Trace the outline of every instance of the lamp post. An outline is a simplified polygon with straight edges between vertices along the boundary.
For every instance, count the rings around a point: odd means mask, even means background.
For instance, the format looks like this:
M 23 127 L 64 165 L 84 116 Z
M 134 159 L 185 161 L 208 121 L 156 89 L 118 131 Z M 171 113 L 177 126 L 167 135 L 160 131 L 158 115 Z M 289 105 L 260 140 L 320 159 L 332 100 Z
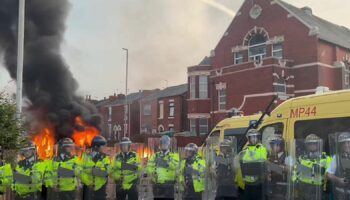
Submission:
M 129 136 L 128 121 L 129 108 L 128 103 L 128 90 L 127 92 L 128 86 L 128 49 L 126 48 L 122 48 L 126 53 L 126 77 L 125 81 L 126 79 L 125 88 L 125 99 L 124 116 L 124 137 Z
M 17 104 L 16 111 L 16 117 L 19 119 L 21 117 L 22 109 L 22 97 L 23 77 L 23 59 L 24 55 L 23 51 L 24 47 L 24 30 L 25 10 L 25 0 L 19 0 L 19 5 L 18 26 L 18 32 L 17 61 L 17 74 L 16 78 L 17 82 L 16 97 L 16 106 Z

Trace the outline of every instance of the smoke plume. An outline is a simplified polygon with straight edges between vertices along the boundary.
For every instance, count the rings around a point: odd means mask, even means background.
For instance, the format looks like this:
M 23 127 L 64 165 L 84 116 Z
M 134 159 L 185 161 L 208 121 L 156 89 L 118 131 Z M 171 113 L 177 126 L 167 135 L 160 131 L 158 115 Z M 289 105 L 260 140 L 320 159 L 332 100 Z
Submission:
M 61 54 L 61 42 L 62 44 L 65 28 L 65 22 L 70 5 L 68 0 L 26 0 L 24 59 L 23 86 L 24 90 L 24 96 L 30 101 L 28 110 L 30 122 L 34 125 L 45 126 L 49 125 L 54 127 L 57 139 L 71 135 L 75 128 L 74 121 L 77 116 L 82 116 L 83 120 L 89 124 L 97 127 L 100 122 L 100 120 L 94 107 L 86 103 L 83 98 L 76 95 L 78 85 Z M 0 0 L 0 52 L 4 58 L 4 63 L 12 78 L 16 80 L 17 48 L 18 0 Z

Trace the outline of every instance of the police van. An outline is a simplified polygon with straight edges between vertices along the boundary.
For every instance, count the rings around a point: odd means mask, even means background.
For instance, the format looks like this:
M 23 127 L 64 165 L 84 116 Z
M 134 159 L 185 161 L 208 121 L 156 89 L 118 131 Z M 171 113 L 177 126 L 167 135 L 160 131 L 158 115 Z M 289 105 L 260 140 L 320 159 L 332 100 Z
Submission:
M 293 98 L 286 101 L 281 104 L 272 111 L 269 117 L 266 117 L 259 128 L 262 134 L 262 141 L 264 145 L 266 145 L 268 137 L 275 134 L 281 134 L 287 142 L 296 139 L 304 139 L 307 135 L 312 133 L 317 135 L 323 139 L 325 146 L 325 151 L 329 152 L 329 147 L 328 143 L 329 135 L 338 132 L 350 130 L 350 90 L 342 90 L 338 91 L 334 91 Z
M 218 143 L 222 141 L 226 138 L 234 136 L 237 140 L 237 150 L 240 151 L 243 147 L 247 141 L 245 135 L 246 132 L 248 127 L 257 122 L 261 115 L 262 114 L 255 114 L 257 115 L 239 116 L 235 116 L 228 118 L 225 119 L 219 122 L 213 129 L 208 136 L 208 139 L 213 138 L 217 138 L 219 139 Z

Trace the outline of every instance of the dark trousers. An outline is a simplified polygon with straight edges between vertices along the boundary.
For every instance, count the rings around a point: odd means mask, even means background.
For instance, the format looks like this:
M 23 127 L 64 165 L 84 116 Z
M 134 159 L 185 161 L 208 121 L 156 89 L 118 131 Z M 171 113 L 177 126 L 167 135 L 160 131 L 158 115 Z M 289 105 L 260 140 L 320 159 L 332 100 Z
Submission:
M 58 192 L 57 195 L 57 200 L 75 200 L 76 196 L 76 191 L 68 191 L 66 192 Z
M 296 189 L 297 187 L 297 198 L 293 197 L 296 199 L 301 200 L 326 200 L 328 195 L 323 191 L 323 186 L 320 186 L 303 183 L 298 183 Z
M 106 184 L 98 190 L 96 191 L 92 188 L 88 187 L 84 185 L 83 188 L 83 200 L 106 200 L 107 198 L 106 188 L 107 184 Z
M 258 184 L 256 185 L 246 185 L 245 187 L 244 196 L 244 200 L 264 200 L 263 187 L 263 185 L 262 184 Z
M 235 185 L 219 185 L 217 190 L 215 199 L 218 200 L 234 200 L 238 198 L 238 194 L 237 189 Z
M 170 183 L 168 184 L 155 184 L 153 187 L 153 192 L 154 200 L 173 200 L 174 198 L 174 184 L 176 183 Z
M 195 192 L 193 184 L 187 184 L 183 198 L 185 200 L 201 200 L 202 198 L 202 192 Z
M 138 193 L 136 185 L 134 184 L 129 190 L 125 190 L 119 185 L 117 185 L 116 192 L 116 194 L 117 200 L 126 200 L 127 196 L 128 198 L 128 200 L 138 200 Z
M 15 196 L 15 200 L 41 200 L 41 197 L 39 193 L 31 193 L 29 194 L 24 196 L 20 196 L 16 194 Z

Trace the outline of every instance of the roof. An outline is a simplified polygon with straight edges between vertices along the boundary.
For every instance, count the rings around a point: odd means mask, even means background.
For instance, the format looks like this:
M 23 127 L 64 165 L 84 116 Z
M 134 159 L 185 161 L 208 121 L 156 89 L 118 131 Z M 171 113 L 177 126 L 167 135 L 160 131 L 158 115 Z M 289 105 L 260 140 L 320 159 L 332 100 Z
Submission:
M 183 85 L 174 86 L 166 88 L 163 90 L 159 92 L 158 97 L 159 98 L 171 97 L 174 96 L 181 95 L 187 92 L 188 88 L 187 84 L 181 84 Z
M 205 56 L 199 64 L 201 66 L 211 65 L 211 61 L 210 57 L 206 56 Z
M 285 2 L 281 0 L 276 1 L 281 3 L 279 4 L 286 9 L 289 12 L 294 15 L 306 25 L 310 28 L 314 29 L 318 35 L 318 37 L 322 40 L 350 49 L 350 30 L 344 26 L 340 26 L 320 18 L 312 14 L 308 14 L 303 10 Z
M 132 103 L 134 101 L 141 99 L 143 96 L 144 95 L 143 92 L 138 92 L 136 93 L 132 93 L 128 95 L 127 96 L 128 104 Z M 112 101 L 108 103 L 108 106 L 114 106 L 121 105 L 125 105 L 125 99 L 119 99 Z

